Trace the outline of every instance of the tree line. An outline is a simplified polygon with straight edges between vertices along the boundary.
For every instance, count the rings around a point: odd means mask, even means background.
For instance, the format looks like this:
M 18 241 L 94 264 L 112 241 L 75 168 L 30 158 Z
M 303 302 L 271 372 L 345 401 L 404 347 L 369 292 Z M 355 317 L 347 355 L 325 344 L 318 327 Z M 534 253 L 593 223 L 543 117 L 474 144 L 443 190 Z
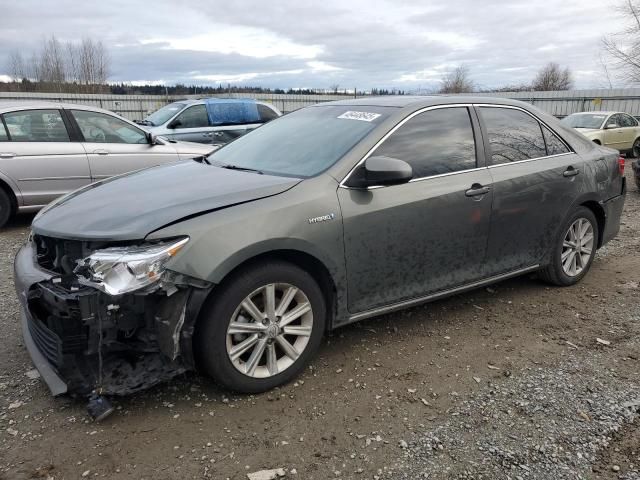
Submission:
M 9 54 L 9 73 L 13 80 L 13 86 L 25 91 L 38 91 L 80 93 L 101 93 L 108 89 L 106 82 L 110 75 L 110 60 L 107 50 L 101 41 L 97 41 L 87 37 L 78 42 L 61 42 L 53 35 L 44 39 L 39 48 L 29 54 L 24 54 L 17 49 Z
M 563 68 L 555 62 L 550 62 L 540 69 L 531 83 L 525 83 L 514 85 L 509 85 L 492 89 L 478 89 L 471 78 L 468 67 L 463 65 L 459 66 L 448 72 L 442 77 L 440 87 L 437 93 L 448 94 L 471 93 L 476 91 L 491 92 L 537 91 L 566 90 L 572 89 L 573 83 L 572 75 L 568 67 Z

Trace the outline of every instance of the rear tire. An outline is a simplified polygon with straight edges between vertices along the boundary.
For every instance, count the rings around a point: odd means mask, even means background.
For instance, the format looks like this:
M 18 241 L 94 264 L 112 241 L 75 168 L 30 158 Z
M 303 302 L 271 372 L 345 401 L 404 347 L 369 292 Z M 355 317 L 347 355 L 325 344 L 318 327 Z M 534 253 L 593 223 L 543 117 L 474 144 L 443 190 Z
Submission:
M 0 188 L 0 228 L 4 226 L 8 221 L 11 217 L 13 213 L 13 207 L 11 199 L 5 190 Z
M 581 206 L 576 209 L 573 214 L 568 217 L 554 242 L 551 263 L 540 271 L 541 278 L 547 282 L 559 286 L 569 286 L 578 283 L 587 273 L 593 261 L 598 243 L 598 225 L 595 215 L 590 209 Z
M 221 284 L 203 309 L 196 327 L 194 342 L 197 365 L 201 370 L 227 389 L 243 393 L 260 393 L 288 382 L 299 374 L 317 351 L 324 333 L 326 318 L 326 305 L 325 298 L 318 284 L 310 274 L 294 265 L 279 261 L 270 261 L 240 271 Z
M 634 141 L 629 157 L 633 158 L 640 158 L 640 138 L 639 138 Z

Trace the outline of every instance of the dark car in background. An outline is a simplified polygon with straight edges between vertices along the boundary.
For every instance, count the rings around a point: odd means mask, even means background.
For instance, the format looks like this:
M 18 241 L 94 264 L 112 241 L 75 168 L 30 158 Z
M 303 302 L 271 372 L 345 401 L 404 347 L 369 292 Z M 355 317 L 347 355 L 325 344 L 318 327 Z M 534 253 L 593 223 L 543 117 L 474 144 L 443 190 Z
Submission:
M 248 99 L 230 99 L 209 98 L 205 99 L 179 101 L 164 106 L 138 123 L 153 134 L 174 140 L 220 145 L 226 144 L 265 123 L 281 116 L 281 112 L 269 103 Z
M 510 100 L 481 97 L 415 97 L 403 96 L 340 101 L 301 109 L 268 124 L 197 161 L 157 167 L 93 185 L 54 202 L 34 219 L 31 236 L 15 258 L 15 283 L 21 307 L 25 345 L 52 392 L 124 394 L 143 389 L 195 367 L 231 390 L 260 393 L 294 378 L 312 358 L 327 330 L 534 271 L 553 285 L 572 286 L 587 274 L 597 249 L 617 235 L 625 196 L 624 161 L 616 151 L 597 145 L 530 105 Z

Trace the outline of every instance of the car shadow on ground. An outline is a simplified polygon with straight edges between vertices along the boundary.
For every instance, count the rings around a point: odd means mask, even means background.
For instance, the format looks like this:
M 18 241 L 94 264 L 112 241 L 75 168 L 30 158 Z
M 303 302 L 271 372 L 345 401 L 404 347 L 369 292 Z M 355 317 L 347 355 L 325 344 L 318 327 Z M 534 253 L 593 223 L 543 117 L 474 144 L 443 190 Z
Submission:
M 311 361 L 311 370 L 327 369 L 332 372 L 339 368 L 345 357 L 358 356 L 355 348 L 363 339 L 381 345 L 397 341 L 397 334 L 407 335 L 430 336 L 430 330 L 436 328 L 443 329 L 460 327 L 459 317 L 480 314 L 492 305 L 499 302 L 502 293 L 524 297 L 545 288 L 546 284 L 537 278 L 536 274 L 528 274 L 501 282 L 485 288 L 480 288 L 453 296 L 351 324 L 327 333 L 315 359 Z M 233 393 L 219 386 L 207 377 L 196 372 L 188 372 L 167 383 L 161 384 L 145 391 L 122 397 L 117 401 L 123 409 L 136 408 L 155 397 L 159 400 L 169 395 L 185 396 L 194 391 L 213 399 L 230 400 L 251 397 L 252 395 Z M 271 391 L 252 396 L 259 397 L 289 390 L 286 384 Z M 305 371 L 301 376 L 291 381 L 291 385 L 307 375 Z

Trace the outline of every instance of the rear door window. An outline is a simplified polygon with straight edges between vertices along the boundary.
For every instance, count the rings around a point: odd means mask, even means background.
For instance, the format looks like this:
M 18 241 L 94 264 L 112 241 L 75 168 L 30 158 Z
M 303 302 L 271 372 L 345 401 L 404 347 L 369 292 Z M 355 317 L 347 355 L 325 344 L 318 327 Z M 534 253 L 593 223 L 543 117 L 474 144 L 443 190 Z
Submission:
M 194 105 L 189 107 L 179 114 L 173 122 L 176 129 L 209 127 L 209 121 L 206 106 L 201 104 L 202 105 Z
M 411 165 L 415 179 L 476 168 L 476 152 L 474 134 L 469 113 L 467 107 L 452 107 L 432 110 L 421 113 L 410 119 L 401 126 L 384 141 L 375 151 L 372 155 L 379 156 L 386 156 L 403 160 Z
M 256 103 L 246 102 L 212 102 L 208 104 L 209 113 L 214 126 L 222 126 L 241 125 L 255 123 L 260 123 L 260 117 Z
M 4 122 L 7 128 L 12 141 L 19 142 L 69 142 L 69 136 L 61 115 L 59 111 L 54 109 L 48 110 L 31 110 L 12 112 L 3 115 Z
M 489 165 L 495 165 L 543 157 L 547 155 L 545 143 L 542 132 L 540 123 L 529 115 L 519 110 L 497 107 L 480 107 L 480 112 L 486 128 L 491 152 Z

